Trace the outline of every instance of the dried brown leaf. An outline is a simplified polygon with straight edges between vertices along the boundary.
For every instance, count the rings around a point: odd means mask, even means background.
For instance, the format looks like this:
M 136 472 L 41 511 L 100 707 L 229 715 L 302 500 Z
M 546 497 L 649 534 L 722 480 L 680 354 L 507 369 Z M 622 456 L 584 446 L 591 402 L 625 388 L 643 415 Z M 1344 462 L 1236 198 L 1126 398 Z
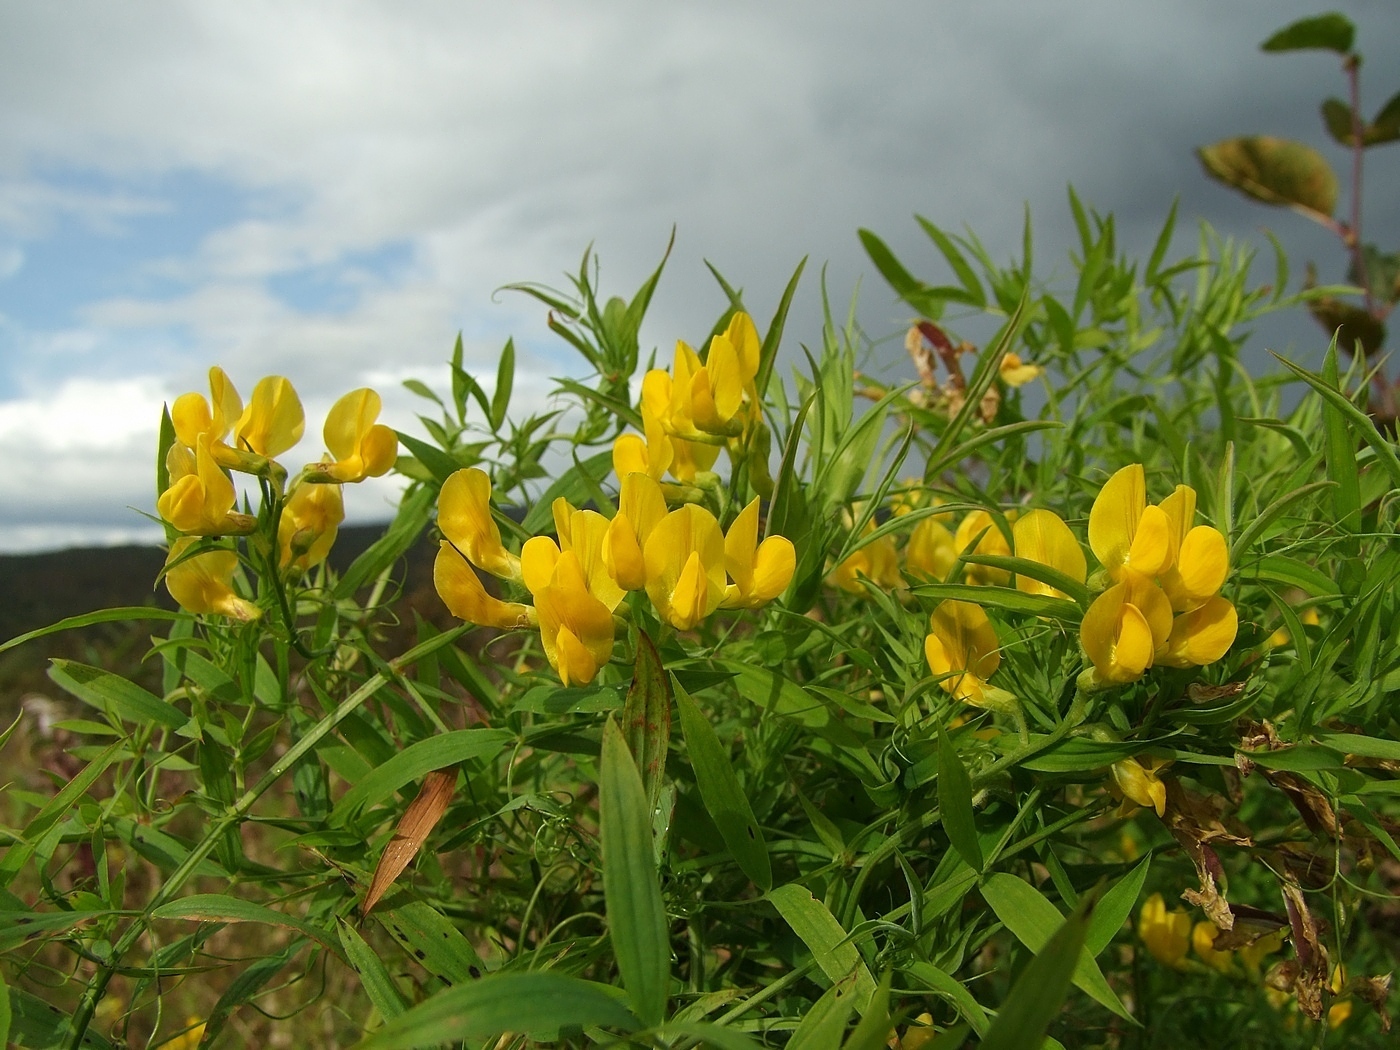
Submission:
M 455 791 L 457 768 L 453 766 L 427 773 L 418 794 L 402 816 L 391 839 L 385 847 L 374 872 L 361 913 L 367 916 L 418 852 L 449 806 Z

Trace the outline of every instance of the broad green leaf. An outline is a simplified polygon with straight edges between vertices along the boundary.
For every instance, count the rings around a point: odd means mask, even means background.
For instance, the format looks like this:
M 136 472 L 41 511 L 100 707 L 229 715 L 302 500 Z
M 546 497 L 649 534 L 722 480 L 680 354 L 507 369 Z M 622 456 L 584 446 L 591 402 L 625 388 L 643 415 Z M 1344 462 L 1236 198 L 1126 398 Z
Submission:
M 1328 731 L 1316 734 L 1317 741 L 1325 746 L 1345 755 L 1347 754 L 1392 761 L 1400 761 L 1400 741 L 1349 733 Z
M 147 620 L 162 621 L 177 621 L 182 614 L 164 609 L 144 607 L 121 607 L 97 611 L 66 618 L 48 626 L 36 629 L 14 637 L 0 644 L 0 653 L 33 640 L 64 631 L 110 622 Z
M 702 1046 L 714 1047 L 718 1050 L 762 1050 L 762 1045 L 748 1035 L 734 1028 L 721 1026 L 717 1024 L 701 1022 L 669 1022 L 657 1029 L 657 1033 L 671 1045 L 675 1045 L 673 1037 L 680 1036 L 697 1042 Z
M 601 1026 L 632 1032 L 638 1022 L 604 985 L 548 972 L 496 973 L 476 981 L 447 988 L 388 1022 L 383 1029 L 355 1045 L 355 1050 L 409 1050 L 471 1039 L 482 1039 L 510 1032 L 544 1041 L 554 1041 L 560 1028 Z
M 1097 956 L 1106 948 L 1131 914 L 1143 887 L 1152 859 L 1150 854 L 1105 892 L 1095 906 L 1089 921 L 1084 945 L 1091 956 Z
M 53 659 L 48 676 L 63 689 L 89 705 L 108 714 L 139 725 L 159 724 L 172 729 L 179 729 L 188 721 L 188 717 L 172 705 L 125 678 L 102 669 L 64 659 Z
M 953 846 L 970 867 L 980 873 L 983 866 L 983 857 L 974 821 L 971 781 L 960 757 L 953 748 L 941 724 L 937 726 L 938 766 L 938 788 L 939 810 L 943 826 Z
M 497 754 L 516 738 L 509 730 L 477 728 L 452 731 L 421 740 L 407 747 L 379 766 L 342 796 L 336 804 L 329 818 L 330 826 L 343 826 L 358 810 L 378 803 L 406 785 L 418 780 L 430 771 L 445 768 L 464 761 Z
M 1033 952 L 1041 952 L 1064 921 L 1063 917 L 1051 902 L 1031 885 L 1018 877 L 1003 873 L 993 873 L 982 884 L 982 894 L 998 917 L 1015 936 Z M 1109 985 L 1094 959 L 1084 947 L 1085 930 L 1081 928 L 1074 939 L 1078 942 L 1077 960 L 1072 969 L 1073 983 L 1110 1011 L 1128 1021 L 1134 1020 Z
M 169 452 L 176 441 L 176 435 L 168 404 L 163 404 L 158 437 L 158 449 L 156 461 L 156 494 L 158 500 L 168 489 L 170 484 L 168 460 Z M 166 522 L 167 539 L 170 538 L 171 528 Z M 0 1046 L 4 1041 L 0 1040 Z
M 492 395 L 490 418 L 493 430 L 499 430 L 504 423 L 512 392 L 515 370 L 515 350 L 512 338 L 508 338 L 501 354 L 497 372 L 496 385 Z
M 602 846 L 604 893 L 609 931 L 619 970 L 634 1012 L 647 1026 L 659 1024 L 665 1015 L 670 975 L 670 950 L 667 918 L 662 899 L 651 839 L 652 821 L 641 777 L 621 730 L 610 717 L 604 729 L 600 766 L 599 817 Z
M 787 1045 L 790 1050 L 839 1050 L 844 1032 L 855 1006 L 854 982 L 848 978 L 834 984 L 805 1012 Z
M 348 961 L 359 977 L 366 994 L 370 1001 L 383 1018 L 389 1021 L 405 1012 L 407 1006 L 399 990 L 380 958 L 353 926 L 342 918 L 337 927 L 341 943 Z
M 55 932 L 71 930 L 85 923 L 112 915 L 112 911 L 96 910 L 41 912 L 0 910 L 4 920 L 0 927 L 0 951 L 8 952 L 34 937 Z
M 452 456 L 435 446 L 402 431 L 395 431 L 399 441 L 429 472 L 439 485 L 446 482 L 449 477 L 462 466 Z
M 675 696 L 685 740 L 699 790 L 705 806 L 739 867 L 764 893 L 772 887 L 772 874 L 768 850 L 756 818 L 726 752 L 708 719 L 679 683 L 674 682 Z
M 1075 960 L 1082 961 L 1087 924 L 1083 913 L 1077 910 L 1068 920 L 1054 922 L 1051 933 L 1011 989 L 996 1018 L 980 1043 L 978 1050 L 1033 1050 L 1041 1046 L 1047 1027 L 1060 1010 L 1068 994 L 1072 978 L 1077 971 Z
M 1277 52 L 1308 49 L 1323 49 L 1345 54 L 1351 50 L 1355 33 L 1354 24 L 1341 13 L 1332 12 L 1299 20 L 1276 32 L 1260 45 L 1262 51 Z
M 7 996 L 9 1023 L 9 1046 L 51 1049 L 67 1045 L 72 1034 L 71 1016 L 50 1003 L 18 988 L 10 988 Z M 113 1044 L 90 1026 L 79 1045 L 84 1050 L 113 1050 Z
M 818 965 L 830 980 L 837 982 L 855 973 L 855 1006 L 858 1011 L 865 1012 L 876 989 L 876 983 L 854 945 L 847 938 L 844 929 L 823 903 L 815 898 L 810 890 L 796 882 L 770 890 L 768 897 L 788 924 L 812 953 Z
M 665 670 L 653 644 L 645 632 L 639 631 L 633 682 L 627 693 L 622 712 L 623 728 L 630 748 L 642 774 L 649 812 L 655 811 L 661 790 L 671 731 L 671 693 Z
M 454 924 L 431 905 L 423 901 L 408 901 L 391 908 L 379 908 L 373 914 L 401 947 L 428 972 L 450 984 L 461 984 L 478 979 L 486 973 L 486 968 L 473 945 Z M 403 897 L 396 895 L 387 899 L 390 903 Z
M 963 984 L 937 967 L 929 963 L 914 961 L 900 969 L 950 1003 L 979 1036 L 985 1035 L 991 1021 L 984 1008 L 980 1005 Z
M 151 914 L 156 919 L 228 923 L 249 922 L 292 929 L 317 942 L 337 956 L 342 956 L 341 945 L 331 933 L 304 920 L 256 903 L 223 894 L 206 893 L 193 895 L 172 901 L 155 909 Z
M 1264 203 L 1279 206 L 1291 206 L 1329 218 L 1335 209 L 1338 192 L 1338 180 L 1332 168 L 1321 154 L 1305 144 L 1269 136 L 1245 136 L 1224 140 L 1195 150 L 1208 175 Z

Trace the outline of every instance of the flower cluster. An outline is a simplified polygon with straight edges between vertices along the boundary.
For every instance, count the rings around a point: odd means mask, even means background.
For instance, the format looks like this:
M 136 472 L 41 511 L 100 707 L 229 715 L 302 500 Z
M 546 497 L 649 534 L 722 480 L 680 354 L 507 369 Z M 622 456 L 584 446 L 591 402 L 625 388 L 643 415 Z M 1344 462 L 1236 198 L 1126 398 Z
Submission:
M 690 502 L 668 510 L 661 483 L 648 472 L 635 471 L 621 475 L 618 511 L 611 519 L 594 510 L 577 509 L 560 497 L 552 506 L 556 536 L 529 537 L 518 556 L 506 550 L 491 512 L 489 477 L 476 467 L 454 472 L 441 489 L 438 524 L 443 536 L 433 573 L 437 590 L 452 614 L 468 622 L 504 629 L 538 626 L 545 655 L 565 686 L 588 684 L 611 658 L 615 639 L 615 613 L 628 592 L 645 592 L 660 619 L 681 631 L 693 629 L 718 609 L 757 608 L 785 591 L 795 569 L 795 549 L 787 538 L 772 535 L 759 542 L 759 501 L 756 496 L 734 519 L 726 533 L 710 510 Z M 489 594 L 476 574 L 477 569 L 524 587 L 533 604 L 502 600 Z
M 274 459 L 299 443 L 306 428 L 303 407 L 294 387 L 284 376 L 266 376 L 256 384 L 247 406 L 223 370 L 215 365 L 209 372 L 210 397 L 194 391 L 178 397 L 169 411 L 175 439 L 165 455 L 169 482 L 156 505 L 161 518 L 182 536 L 171 545 L 165 576 L 168 589 L 183 609 L 198 613 L 216 613 L 244 620 L 256 617 L 259 609 L 236 594 L 231 583 L 238 564 L 236 551 L 226 547 L 198 548 L 196 538 L 246 535 L 258 530 L 260 518 L 236 511 L 237 495 L 230 471 L 257 476 L 270 486 L 274 499 L 269 514 L 276 537 L 279 569 L 286 574 L 304 572 L 326 558 L 344 515 L 341 485 L 384 474 L 396 463 L 398 441 L 393 429 L 376 422 L 382 407 L 378 393 L 363 387 L 339 399 L 328 414 L 322 433 L 330 454 L 308 466 L 286 487 L 286 470 Z
M 618 478 L 639 472 L 659 481 L 668 471 L 679 483 L 694 484 L 699 473 L 712 469 L 722 445 L 728 448 L 732 460 L 746 459 L 759 490 L 767 476 L 765 440 L 755 440 L 764 435 L 759 396 L 755 385 L 760 365 L 761 341 L 750 315 L 736 311 L 724 332 L 712 337 L 703 364 L 699 354 L 684 341 L 677 341 L 672 370 L 651 369 L 643 377 L 641 403 L 643 434 L 621 434 L 614 443 L 613 458 Z

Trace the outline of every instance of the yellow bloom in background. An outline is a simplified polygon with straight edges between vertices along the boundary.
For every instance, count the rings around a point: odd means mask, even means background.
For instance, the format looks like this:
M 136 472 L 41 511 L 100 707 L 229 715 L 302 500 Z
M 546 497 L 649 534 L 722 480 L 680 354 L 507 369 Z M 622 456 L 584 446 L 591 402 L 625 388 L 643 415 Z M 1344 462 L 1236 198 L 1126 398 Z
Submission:
M 1287 645 L 1293 640 L 1287 628 L 1281 626 L 1271 634 L 1266 644 L 1270 649 Z M 1299 613 L 1299 621 L 1306 626 L 1317 626 L 1320 622 L 1320 616 L 1315 606 L 1311 606 Z
M 170 594 L 184 610 L 197 614 L 219 614 L 245 623 L 261 616 L 261 609 L 237 595 L 232 586 L 232 580 L 238 566 L 236 551 L 224 548 L 213 549 L 187 558 L 183 557 L 198 540 L 193 536 L 178 538 L 170 549 L 166 563 L 165 583 Z
M 195 1050 L 200 1044 L 204 1035 L 206 1024 L 199 1021 L 197 1017 L 191 1016 L 186 1020 L 186 1030 L 172 1039 L 160 1044 L 157 1050 Z
M 532 626 L 536 623 L 536 610 L 525 604 L 503 601 L 488 594 L 476 571 L 459 550 L 446 540 L 442 540 L 434 565 L 434 582 L 436 590 L 451 613 L 466 622 L 502 629 L 511 629 Z
M 1236 953 L 1247 968 L 1253 973 L 1258 974 L 1262 961 L 1266 956 L 1280 950 L 1284 942 L 1284 931 L 1280 929 L 1238 949 Z
M 1013 525 L 1016 556 L 1050 567 L 1083 584 L 1086 578 L 1087 562 L 1082 548 L 1070 529 L 1060 517 L 1051 511 L 1037 508 L 1018 518 Z M 1047 584 L 1024 575 L 1017 575 L 1016 587 L 1023 592 L 1061 598 L 1068 597 L 1063 592 Z
M 1192 945 L 1196 954 L 1205 964 L 1222 973 L 1229 973 L 1233 967 L 1233 953 L 1228 950 L 1218 951 L 1213 947 L 1215 939 L 1219 932 L 1218 928 L 1209 921 L 1195 923 L 1192 933 Z
M 1011 556 L 1011 547 L 992 515 L 986 510 L 977 509 L 970 512 L 962 519 L 954 535 L 954 542 L 959 555 L 970 554 L 982 556 Z M 968 564 L 963 572 L 966 583 L 1003 586 L 1009 584 L 1011 574 L 1005 570 L 982 565 Z M 1007 519 L 1014 519 L 1014 511 L 1007 515 Z
M 866 578 L 877 587 L 886 590 L 902 587 L 904 583 L 899 567 L 898 553 L 892 536 L 886 535 L 864 545 L 846 558 L 830 573 L 829 580 L 842 589 L 852 593 L 865 594 L 865 586 L 861 578 Z M 874 532 L 876 527 L 873 521 L 867 525 L 866 534 Z
M 172 444 L 166 457 L 171 484 L 156 502 L 161 517 L 182 533 L 209 536 L 249 533 L 256 528 L 256 518 L 232 510 L 238 500 L 235 487 L 211 454 L 209 433 L 197 434 L 194 453 L 180 444 Z
M 600 668 L 611 659 L 614 643 L 614 622 L 611 610 L 590 592 L 583 570 L 575 551 L 562 551 L 551 573 L 550 582 L 534 596 L 542 642 L 547 658 L 564 686 L 585 685 L 592 681 Z
M 1043 369 L 1037 365 L 1023 362 L 1017 354 L 1008 351 L 1002 358 L 999 369 L 1000 377 L 1008 386 L 1019 387 L 1035 379 L 1043 373 Z
M 978 706 L 982 706 L 987 688 L 987 681 L 1000 665 L 999 641 L 990 621 L 981 607 L 973 603 L 945 599 L 931 613 L 930 632 L 925 639 L 925 654 L 932 674 L 941 677 L 940 685 L 957 699 Z
M 1103 684 L 1124 684 L 1135 680 L 1153 665 L 1158 649 L 1167 644 L 1173 625 L 1170 603 L 1163 592 L 1152 582 L 1140 577 L 1129 577 L 1102 593 L 1088 609 L 1081 624 L 1081 644 L 1094 666 L 1096 679 Z
M 505 550 L 490 508 L 491 481 L 484 471 L 473 467 L 455 471 L 443 485 L 439 499 L 438 525 L 443 534 L 474 565 L 498 577 L 517 581 L 521 579 L 520 558 Z
M 1119 470 L 1105 483 L 1091 509 L 1088 527 L 1089 544 L 1096 557 L 1115 581 L 1123 580 L 1125 572 L 1151 578 L 1169 568 L 1173 551 L 1172 525 L 1167 513 L 1160 506 L 1147 506 L 1144 471 L 1141 464 L 1132 464 Z
M 1190 915 L 1184 909 L 1168 912 L 1163 896 L 1159 893 L 1153 893 L 1144 903 L 1139 914 L 1137 931 L 1140 939 L 1153 957 L 1166 966 L 1177 968 L 1186 959 L 1192 935 L 1192 923 Z
M 958 558 L 958 549 L 953 534 L 935 517 L 928 517 L 919 521 L 911 533 L 905 549 L 904 568 L 910 575 L 932 580 L 944 580 Z
M 1159 771 L 1169 765 L 1171 761 L 1149 757 L 1145 763 L 1135 758 L 1126 759 L 1112 764 L 1110 770 L 1117 793 L 1138 806 L 1153 809 L 1159 817 L 1164 817 L 1166 808 L 1166 786 L 1158 777 Z
M 304 572 L 325 560 L 334 543 L 339 525 L 345 518 L 341 486 L 337 484 L 322 484 L 304 483 L 295 487 L 285 502 L 278 528 L 279 564 L 284 570 L 291 568 Z
M 392 428 L 375 422 L 383 408 L 380 396 L 372 389 L 362 388 L 350 392 L 338 400 L 329 412 L 323 428 L 324 441 L 335 462 L 322 468 L 326 474 L 341 482 L 353 483 L 385 474 L 397 460 L 398 439 Z
M 698 505 L 686 504 L 669 513 L 653 529 L 645 544 L 646 590 L 660 617 L 679 630 L 690 630 L 718 608 L 727 588 L 724 537 L 717 522 L 711 513 Z
M 1341 1026 L 1350 1016 L 1352 1012 L 1352 1001 L 1348 998 L 1334 1002 L 1329 1008 L 1327 1017 L 1329 1029 L 1335 1029 Z M 1346 974 L 1343 966 L 1339 964 L 1334 967 L 1329 983 L 1329 989 L 1338 996 L 1346 986 Z
M 281 376 L 268 376 L 258 381 L 248 402 L 234 427 L 235 447 L 271 459 L 290 449 L 300 441 L 305 427 L 304 412 L 299 398 L 289 380 Z
M 773 535 L 758 543 L 759 500 L 756 496 L 732 523 L 724 541 L 726 573 L 734 582 L 727 588 L 722 603 L 723 608 L 757 608 L 773 600 L 787 588 L 795 571 L 796 558 L 794 545 L 785 537 Z

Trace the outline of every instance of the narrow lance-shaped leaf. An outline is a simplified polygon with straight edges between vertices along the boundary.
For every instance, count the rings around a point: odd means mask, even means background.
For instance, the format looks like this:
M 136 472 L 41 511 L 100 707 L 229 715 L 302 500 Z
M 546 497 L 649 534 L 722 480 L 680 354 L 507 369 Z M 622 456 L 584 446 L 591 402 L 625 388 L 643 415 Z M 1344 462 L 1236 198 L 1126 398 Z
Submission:
M 640 769 L 650 813 L 655 811 L 660 795 L 671 730 L 671 696 L 670 685 L 656 649 L 648 636 L 639 630 L 633 683 L 629 689 L 623 707 L 623 726 L 629 747 Z
M 795 882 L 773 889 L 767 896 L 787 923 L 812 953 L 818 965 L 830 980 L 838 982 L 854 972 L 856 976 L 856 1009 L 863 1012 L 868 1007 L 876 989 L 876 983 L 860 954 L 830 910 L 805 887 Z
M 497 372 L 496 385 L 492 395 L 490 417 L 493 429 L 498 431 L 504 423 L 512 391 L 515 369 L 515 350 L 512 339 L 508 339 L 502 351 Z
M 675 692 L 682 728 L 702 799 L 740 869 L 764 892 L 773 886 L 770 859 L 760 828 L 727 754 L 709 721 L 686 691 L 676 682 Z
M 367 915 L 417 854 L 450 805 L 455 789 L 457 768 L 453 766 L 445 769 L 432 771 L 425 778 L 418 794 L 403 814 L 392 837 L 385 847 L 376 866 L 362 909 L 362 914 Z
M 599 789 L 604 891 L 609 931 L 620 974 L 634 1012 L 646 1025 L 658 1025 L 665 1015 L 670 970 L 668 928 L 651 841 L 651 821 L 641 777 L 623 735 L 613 719 L 609 718 L 603 733 Z
M 983 866 L 983 857 L 974 821 L 970 778 L 959 756 L 953 748 L 941 724 L 938 728 L 938 786 L 939 808 L 943 826 L 953 846 L 968 865 L 980 873 Z

